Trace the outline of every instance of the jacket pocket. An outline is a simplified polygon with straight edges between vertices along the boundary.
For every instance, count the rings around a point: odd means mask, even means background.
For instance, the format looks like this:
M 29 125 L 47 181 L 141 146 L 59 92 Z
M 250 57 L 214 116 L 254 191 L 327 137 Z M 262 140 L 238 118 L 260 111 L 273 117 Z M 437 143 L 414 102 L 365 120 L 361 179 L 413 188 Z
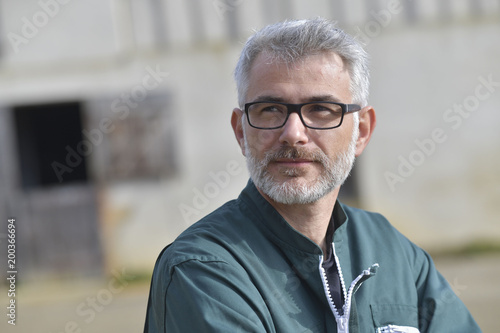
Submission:
M 399 304 L 370 304 L 374 328 L 377 333 L 384 333 L 389 332 L 400 333 L 418 333 L 418 310 L 415 306 Z

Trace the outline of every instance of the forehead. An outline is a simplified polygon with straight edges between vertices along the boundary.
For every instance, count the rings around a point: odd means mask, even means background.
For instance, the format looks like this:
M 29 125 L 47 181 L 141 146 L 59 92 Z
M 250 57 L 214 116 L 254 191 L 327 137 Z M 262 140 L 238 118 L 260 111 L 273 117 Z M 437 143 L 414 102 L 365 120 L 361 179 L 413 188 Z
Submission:
M 304 57 L 290 63 L 284 61 L 273 57 L 266 52 L 262 52 L 254 61 L 251 68 L 249 78 L 249 86 L 247 92 L 247 102 L 264 95 L 277 97 L 290 100 L 293 95 L 293 99 L 306 99 L 314 95 L 319 96 L 331 95 L 343 102 L 350 102 L 351 98 L 350 87 L 350 78 L 346 63 L 339 55 L 333 52 L 324 52 Z

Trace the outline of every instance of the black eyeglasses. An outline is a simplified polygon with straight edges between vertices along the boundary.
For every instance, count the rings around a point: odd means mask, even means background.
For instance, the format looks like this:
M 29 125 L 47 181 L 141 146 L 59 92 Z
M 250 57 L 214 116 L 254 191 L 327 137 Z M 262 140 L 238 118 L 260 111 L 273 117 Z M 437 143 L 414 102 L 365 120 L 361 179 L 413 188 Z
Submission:
M 341 125 L 345 114 L 362 110 L 360 106 L 356 104 L 347 104 L 332 102 L 311 102 L 299 104 L 293 104 L 278 102 L 259 101 L 245 104 L 245 111 L 250 126 L 259 129 L 277 129 L 283 127 L 287 121 L 291 113 L 297 112 L 305 127 L 313 129 L 324 130 L 336 128 Z

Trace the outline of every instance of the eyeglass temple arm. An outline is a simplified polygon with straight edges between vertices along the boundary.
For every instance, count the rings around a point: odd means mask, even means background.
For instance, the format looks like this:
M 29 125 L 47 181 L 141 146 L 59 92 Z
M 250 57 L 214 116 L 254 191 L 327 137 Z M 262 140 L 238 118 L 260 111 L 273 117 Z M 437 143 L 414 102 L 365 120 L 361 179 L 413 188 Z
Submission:
M 362 109 L 360 105 L 356 104 L 346 104 L 346 109 L 347 107 L 346 113 L 356 112 L 361 110 Z

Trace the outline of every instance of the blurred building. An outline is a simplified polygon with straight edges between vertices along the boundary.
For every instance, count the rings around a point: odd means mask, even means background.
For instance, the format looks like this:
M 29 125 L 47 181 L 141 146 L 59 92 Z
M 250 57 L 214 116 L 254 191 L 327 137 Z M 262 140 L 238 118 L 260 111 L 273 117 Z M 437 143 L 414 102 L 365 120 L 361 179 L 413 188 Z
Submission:
M 343 193 L 344 200 L 382 213 L 411 239 L 430 250 L 470 242 L 500 239 L 499 215 L 500 181 L 500 135 L 497 129 L 500 122 L 500 4 L 493 0 L 430 1 L 390 0 L 385 1 L 215 0 L 85 0 L 1 0 L 0 5 L 1 24 L 0 71 L 0 218 L 16 217 L 18 227 L 19 261 L 27 276 L 99 274 L 113 267 L 126 266 L 133 270 L 150 270 L 158 252 L 185 228 L 226 201 L 236 197 L 248 179 L 246 167 L 229 125 L 231 110 L 237 105 L 232 73 L 243 41 L 257 28 L 287 18 L 307 18 L 321 16 L 333 19 L 363 42 L 372 57 L 372 92 L 370 102 L 378 113 L 378 127 L 368 149 L 359 160 Z M 5 242 L 5 231 L 0 231 L 0 241 Z

